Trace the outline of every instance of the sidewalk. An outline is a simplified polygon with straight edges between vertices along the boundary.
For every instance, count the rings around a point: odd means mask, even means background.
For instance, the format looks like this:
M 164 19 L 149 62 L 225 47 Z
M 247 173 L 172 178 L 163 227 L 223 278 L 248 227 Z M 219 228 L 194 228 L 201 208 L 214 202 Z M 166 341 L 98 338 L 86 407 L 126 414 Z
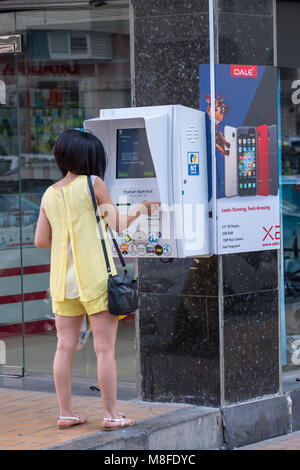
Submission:
M 56 427 L 58 411 L 56 394 L 52 392 L 20 390 L 9 388 L 0 388 L 0 450 L 147 450 L 184 449 L 188 450 L 205 449 L 219 449 L 222 445 L 222 433 L 220 427 L 220 413 L 218 409 L 175 403 L 161 403 L 143 402 L 136 399 L 126 400 L 118 400 L 119 410 L 136 421 L 134 426 L 109 432 L 100 430 L 103 414 L 100 397 L 73 395 L 73 409 L 88 417 L 88 422 L 83 425 L 75 425 L 69 428 L 61 430 Z
M 89 417 L 86 425 L 76 425 L 68 429 L 58 430 L 56 426 L 58 411 L 56 394 L 48 391 L 35 391 L 11 388 L 0 388 L 0 450 L 109 450 L 199 450 L 203 449 L 210 450 L 224 449 L 220 410 L 218 409 L 175 403 L 159 403 L 145 402 L 135 399 L 118 400 L 119 410 L 136 420 L 136 425 L 131 427 L 109 432 L 101 431 L 100 427 L 103 415 L 100 396 L 73 395 L 73 409 Z M 300 431 L 288 434 L 241 447 L 234 447 L 234 450 L 300 450 Z
M 71 441 L 97 435 L 98 441 L 105 440 L 108 434 L 112 437 L 121 431 L 108 432 L 100 431 L 102 416 L 101 401 L 99 397 L 75 396 L 73 400 L 74 409 L 79 411 L 88 417 L 88 424 L 72 426 L 70 429 L 58 430 L 56 426 L 58 411 L 56 394 L 52 393 L 14 390 L 15 389 L 0 389 L 0 450 L 38 450 L 50 448 Z M 118 402 L 120 410 L 138 422 L 186 408 L 188 405 L 172 404 L 157 404 L 141 402 L 137 400 Z
M 236 449 L 235 450 L 281 450 L 300 450 L 300 431 L 295 432 L 264 441 L 253 444 Z

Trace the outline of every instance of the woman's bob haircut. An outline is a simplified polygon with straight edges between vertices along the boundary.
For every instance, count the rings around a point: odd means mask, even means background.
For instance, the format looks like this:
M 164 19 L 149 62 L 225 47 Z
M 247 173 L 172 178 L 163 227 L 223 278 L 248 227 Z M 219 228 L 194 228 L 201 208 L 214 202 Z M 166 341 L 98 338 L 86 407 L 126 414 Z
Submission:
M 60 136 L 55 144 L 54 153 L 57 164 L 64 177 L 68 171 L 80 175 L 96 175 L 104 179 L 107 163 L 106 154 L 102 143 L 96 136 L 88 132 L 72 129 L 64 131 Z

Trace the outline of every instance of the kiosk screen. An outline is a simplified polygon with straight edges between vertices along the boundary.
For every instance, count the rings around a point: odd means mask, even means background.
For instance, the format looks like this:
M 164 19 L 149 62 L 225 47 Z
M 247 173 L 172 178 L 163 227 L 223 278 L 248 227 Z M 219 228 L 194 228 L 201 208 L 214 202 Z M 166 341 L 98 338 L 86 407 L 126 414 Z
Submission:
M 133 128 L 129 129 L 117 129 L 117 158 L 116 177 L 117 179 L 126 178 L 153 178 L 156 176 L 148 143 L 145 128 Z

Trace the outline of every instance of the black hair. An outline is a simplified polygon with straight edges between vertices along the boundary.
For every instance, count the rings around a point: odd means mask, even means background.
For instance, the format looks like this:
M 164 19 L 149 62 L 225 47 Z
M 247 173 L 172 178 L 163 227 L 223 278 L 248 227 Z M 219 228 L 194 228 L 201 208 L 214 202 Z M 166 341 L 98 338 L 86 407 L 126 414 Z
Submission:
M 68 171 L 76 174 L 87 175 L 96 175 L 104 179 L 104 177 L 107 165 L 107 157 L 102 143 L 96 136 L 91 133 L 74 129 L 68 129 L 62 133 L 55 144 L 54 153 L 57 164 L 64 177 Z

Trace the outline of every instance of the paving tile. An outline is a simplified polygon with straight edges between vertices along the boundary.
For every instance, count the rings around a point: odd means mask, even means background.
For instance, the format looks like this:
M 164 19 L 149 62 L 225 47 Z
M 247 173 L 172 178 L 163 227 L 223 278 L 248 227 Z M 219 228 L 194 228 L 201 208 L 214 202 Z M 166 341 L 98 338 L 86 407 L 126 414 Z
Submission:
M 300 450 L 300 432 L 294 432 L 283 436 L 281 436 L 261 442 L 242 447 L 237 450 Z
M 88 417 L 88 422 L 84 425 L 75 425 L 70 428 L 61 430 L 57 429 L 58 405 L 55 393 L 21 391 L 0 389 L 0 450 L 36 450 L 51 447 L 61 443 L 87 436 L 101 431 L 101 424 L 103 413 L 100 397 L 73 397 L 73 407 Z M 187 406 L 178 404 L 154 404 L 141 402 L 137 400 L 131 401 L 118 401 L 119 410 L 137 421 L 149 418 L 180 409 Z

